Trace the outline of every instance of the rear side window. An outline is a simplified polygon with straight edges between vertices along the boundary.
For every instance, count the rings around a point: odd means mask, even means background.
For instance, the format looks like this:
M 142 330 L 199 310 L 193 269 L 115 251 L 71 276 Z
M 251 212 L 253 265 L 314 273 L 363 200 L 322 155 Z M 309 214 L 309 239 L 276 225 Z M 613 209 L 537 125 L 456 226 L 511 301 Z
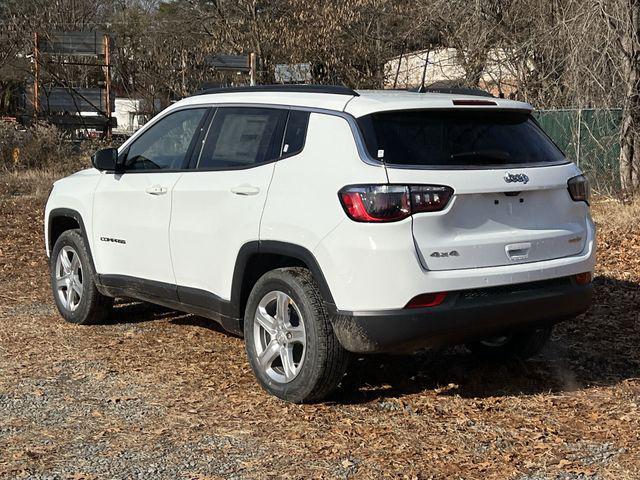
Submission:
M 223 107 L 217 109 L 212 122 L 198 164 L 197 169 L 216 169 L 249 167 L 279 158 L 287 114 L 287 110 L 264 108 L 236 107 Z
M 301 152 L 304 147 L 310 112 L 291 110 L 289 114 L 282 150 L 282 156 L 291 156 Z
M 564 155 L 552 142 L 528 113 L 497 111 L 492 112 L 463 110 L 455 111 L 397 111 L 376 113 L 357 119 L 370 156 L 391 165 L 442 166 L 493 166 L 556 163 L 565 161 Z

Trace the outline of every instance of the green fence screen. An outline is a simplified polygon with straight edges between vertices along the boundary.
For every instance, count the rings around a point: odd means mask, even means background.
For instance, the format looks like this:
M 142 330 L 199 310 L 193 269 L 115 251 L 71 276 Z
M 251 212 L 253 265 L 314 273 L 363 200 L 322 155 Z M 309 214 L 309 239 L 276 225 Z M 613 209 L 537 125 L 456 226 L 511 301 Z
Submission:
M 619 159 L 620 147 L 619 138 L 622 114 L 622 109 L 572 109 L 570 110 L 543 110 L 536 112 L 535 116 L 542 127 L 571 160 L 575 161 L 590 179 L 594 191 L 599 193 L 610 194 L 620 189 L 619 172 Z

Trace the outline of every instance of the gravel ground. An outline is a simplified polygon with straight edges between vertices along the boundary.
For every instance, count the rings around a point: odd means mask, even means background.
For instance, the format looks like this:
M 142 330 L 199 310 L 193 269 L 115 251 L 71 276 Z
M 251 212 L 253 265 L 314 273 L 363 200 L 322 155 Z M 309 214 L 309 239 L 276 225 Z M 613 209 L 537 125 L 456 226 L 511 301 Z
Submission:
M 0 197 L 0 439 L 0 478 L 66 479 L 119 478 L 188 479 L 243 478 L 485 478 L 529 480 L 640 479 L 640 259 L 640 234 L 601 226 L 596 303 L 589 313 L 558 328 L 544 354 L 530 361 L 505 364 L 482 364 L 460 347 L 412 356 L 379 356 L 356 359 L 340 390 L 325 404 L 300 406 L 284 404 L 260 391 L 245 359 L 242 342 L 205 319 L 138 303 L 119 303 L 109 325 L 88 327 L 65 324 L 57 314 L 50 296 L 41 235 L 42 204 L 26 197 Z

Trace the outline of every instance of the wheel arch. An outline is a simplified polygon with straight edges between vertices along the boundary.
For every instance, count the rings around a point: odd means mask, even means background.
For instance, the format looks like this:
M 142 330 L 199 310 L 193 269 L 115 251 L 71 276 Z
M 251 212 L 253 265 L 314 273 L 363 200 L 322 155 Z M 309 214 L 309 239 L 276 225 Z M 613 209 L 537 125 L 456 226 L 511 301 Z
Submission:
M 95 266 L 84 222 L 81 214 L 76 210 L 65 208 L 55 208 L 49 213 L 48 220 L 47 239 L 49 247 L 49 252 L 53 251 L 55 243 L 61 234 L 68 230 L 79 229 L 80 233 L 84 240 L 91 263 L 95 272 Z
M 242 319 L 248 297 L 256 281 L 264 274 L 273 269 L 287 267 L 303 267 L 308 268 L 317 284 L 326 305 L 335 305 L 331 292 L 321 268 L 312 252 L 302 246 L 286 242 L 266 240 L 264 241 L 254 241 L 243 245 L 238 254 L 236 262 L 232 281 L 231 302 L 233 313 L 237 318 Z

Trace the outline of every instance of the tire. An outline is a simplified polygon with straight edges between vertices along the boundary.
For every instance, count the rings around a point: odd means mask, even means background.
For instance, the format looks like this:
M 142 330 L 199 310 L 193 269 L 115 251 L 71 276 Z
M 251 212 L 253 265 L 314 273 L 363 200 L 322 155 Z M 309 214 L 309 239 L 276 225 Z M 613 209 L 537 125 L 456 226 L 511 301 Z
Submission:
M 334 334 L 331 322 L 325 310 L 319 290 L 310 272 L 304 268 L 283 268 L 268 272 L 259 279 L 253 288 L 247 302 L 244 320 L 245 347 L 252 370 L 263 389 L 281 399 L 295 403 L 308 403 L 322 400 L 337 387 L 345 373 L 348 362 L 348 352 L 342 347 Z
M 95 282 L 96 275 L 88 252 L 88 248 L 79 230 L 67 230 L 60 235 L 53 248 L 50 259 L 50 272 L 52 292 L 58 310 L 64 319 L 71 323 L 84 325 L 104 323 L 109 316 L 113 303 L 113 299 L 100 294 L 96 287 Z M 66 262 L 62 258 L 66 258 Z
M 488 339 L 471 343 L 466 346 L 477 356 L 489 360 L 497 360 L 526 359 L 536 355 L 541 351 L 548 341 L 552 331 L 552 327 L 545 327 L 523 331 L 501 337 L 495 337 Z

